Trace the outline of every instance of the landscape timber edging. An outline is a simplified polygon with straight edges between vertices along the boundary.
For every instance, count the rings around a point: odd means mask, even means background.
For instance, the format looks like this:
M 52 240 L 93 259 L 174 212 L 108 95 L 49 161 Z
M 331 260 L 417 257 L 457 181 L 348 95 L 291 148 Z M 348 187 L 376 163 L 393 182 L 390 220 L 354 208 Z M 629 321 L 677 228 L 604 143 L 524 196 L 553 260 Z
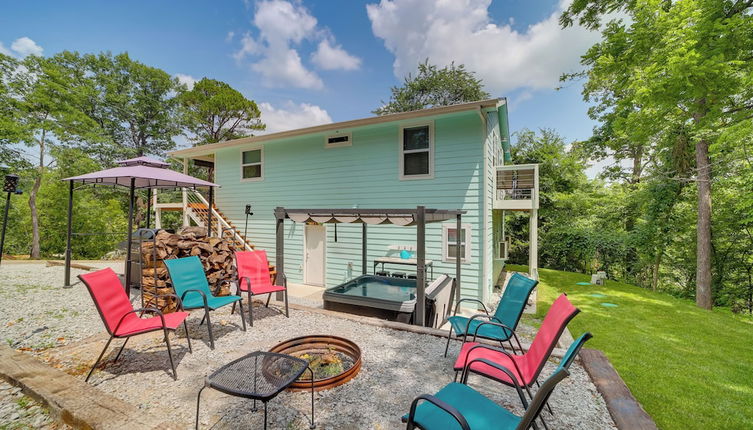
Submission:
M 642 430 L 657 430 L 658 428 L 653 420 L 645 411 L 616 371 L 602 351 L 583 348 L 580 353 L 581 362 L 596 387 L 604 399 L 615 424 L 619 429 Z
M 17 351 L 0 344 L 0 376 L 10 384 L 21 388 L 24 394 L 43 404 L 58 421 L 77 429 L 118 429 L 129 428 L 129 430 L 152 429 L 179 429 L 188 428 L 187 424 L 164 421 L 164 417 L 158 416 L 119 399 L 77 378 L 52 367 L 38 360 L 30 354 Z

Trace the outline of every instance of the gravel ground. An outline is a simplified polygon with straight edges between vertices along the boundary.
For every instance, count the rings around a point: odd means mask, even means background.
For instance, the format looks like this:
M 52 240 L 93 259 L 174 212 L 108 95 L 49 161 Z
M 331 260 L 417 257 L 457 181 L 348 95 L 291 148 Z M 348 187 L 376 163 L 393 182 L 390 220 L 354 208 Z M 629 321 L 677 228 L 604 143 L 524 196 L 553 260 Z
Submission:
M 46 409 L 36 402 L 22 393 L 21 389 L 0 381 L 0 429 L 7 430 L 36 429 L 43 429 L 48 430 L 70 428 L 67 426 L 58 424 L 51 419 Z
M 363 367 L 357 378 L 342 386 L 315 394 L 316 420 L 318 429 L 404 429 L 399 417 L 407 412 L 412 399 L 419 394 L 435 392 L 453 379 L 452 362 L 460 344 L 452 344 L 448 358 L 443 358 L 444 342 L 441 338 L 382 328 L 309 312 L 292 310 L 290 320 L 272 310 L 261 308 L 255 309 L 255 326 L 242 332 L 238 315 L 229 315 L 229 308 L 216 311 L 212 316 L 216 349 L 209 350 L 206 326 L 198 326 L 202 315 L 196 311 L 189 318 L 189 330 L 193 343 L 193 354 L 188 353 L 183 330 L 171 338 L 179 379 L 172 381 L 166 350 L 160 339 L 145 336 L 132 338 L 117 365 L 110 363 L 121 342 L 116 340 L 103 369 L 94 373 L 90 383 L 117 397 L 159 414 L 172 421 L 193 424 L 196 396 L 205 376 L 223 364 L 254 350 L 265 350 L 286 339 L 309 334 L 335 334 L 356 341 L 363 351 Z M 61 289 L 62 267 L 45 268 L 41 265 L 4 265 L 0 273 L 0 313 L 4 336 L 17 348 L 31 348 L 33 352 L 71 373 L 83 376 L 104 343 L 96 341 L 88 349 L 46 348 L 68 344 L 103 331 L 101 322 L 84 287 L 80 284 L 71 289 Z M 582 368 L 576 363 L 571 367 L 572 375 L 557 387 L 550 401 L 556 416 L 547 418 L 550 429 L 610 429 L 615 428 L 603 400 Z M 222 429 L 261 428 L 263 414 L 250 412 L 252 402 L 205 389 L 202 399 L 201 427 Z M 270 401 L 268 408 L 271 429 L 306 429 L 310 408 L 310 393 L 285 393 Z M 520 415 L 523 411 L 514 389 L 473 376 L 470 385 Z M 0 406 L 8 402 L 8 394 L 0 390 Z M 548 376 L 555 366 L 549 362 L 543 373 Z

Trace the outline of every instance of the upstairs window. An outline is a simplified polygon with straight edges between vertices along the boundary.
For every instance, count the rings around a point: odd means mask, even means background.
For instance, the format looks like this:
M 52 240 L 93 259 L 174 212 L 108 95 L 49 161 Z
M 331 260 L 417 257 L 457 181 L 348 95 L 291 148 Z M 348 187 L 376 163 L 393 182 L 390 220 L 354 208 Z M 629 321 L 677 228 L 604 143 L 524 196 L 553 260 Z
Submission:
M 458 233 L 455 224 L 445 224 L 443 227 L 443 261 L 448 262 L 455 262 L 457 257 L 457 248 L 458 240 L 460 241 L 460 246 L 461 262 L 465 263 L 470 261 L 471 241 L 471 226 L 467 224 L 462 225 L 460 232 L 460 237 L 458 238 Z
M 241 151 L 241 179 L 250 181 L 257 180 L 261 180 L 263 176 L 263 153 L 261 148 L 257 149 Z
M 400 179 L 425 179 L 433 177 L 433 155 L 434 147 L 433 124 L 425 124 L 423 125 L 408 126 L 400 128 Z

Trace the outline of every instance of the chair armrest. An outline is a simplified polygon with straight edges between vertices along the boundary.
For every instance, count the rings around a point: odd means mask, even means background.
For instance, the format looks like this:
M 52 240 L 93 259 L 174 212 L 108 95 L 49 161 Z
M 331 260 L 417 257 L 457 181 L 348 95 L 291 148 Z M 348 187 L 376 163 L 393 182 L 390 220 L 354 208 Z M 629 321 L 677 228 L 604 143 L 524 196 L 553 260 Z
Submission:
M 148 306 L 151 302 L 151 301 L 161 297 L 171 297 L 175 298 L 178 304 L 178 309 L 182 311 L 183 309 L 182 301 L 176 294 L 166 293 L 167 294 L 162 294 L 154 295 L 151 297 L 153 298 L 146 302 L 145 306 L 149 307 Z
M 196 289 L 192 289 L 184 291 L 180 298 L 181 302 L 184 300 L 185 296 L 188 292 L 196 292 L 200 294 L 202 296 L 205 308 L 207 306 L 208 306 L 207 298 L 205 293 L 203 291 Z
M 459 300 L 456 304 L 455 309 L 453 315 L 456 315 L 459 309 L 460 304 L 465 301 L 471 301 L 479 303 L 483 308 L 485 313 L 488 315 L 489 313 L 486 307 L 483 302 L 477 299 L 468 298 L 464 298 Z
M 162 326 L 165 327 L 165 322 L 163 313 L 159 310 L 155 308 L 146 307 L 142 308 L 134 309 L 125 313 L 120 319 L 118 323 L 113 331 L 113 334 L 116 333 L 122 323 L 127 315 L 138 312 L 145 313 L 153 313 L 157 314 L 160 318 L 162 323 Z
M 480 318 L 487 318 L 491 320 L 497 320 L 496 316 L 492 316 L 487 314 L 475 314 L 469 318 L 466 326 L 465 333 L 468 333 L 468 331 L 473 320 Z
M 471 430 L 471 429 L 467 421 L 461 413 L 454 407 L 441 400 L 435 396 L 427 394 L 422 394 L 415 398 L 411 404 L 411 406 L 408 418 L 409 429 L 413 422 L 413 418 L 415 415 L 415 411 L 419 401 L 424 400 L 429 402 L 448 413 L 450 415 L 456 420 L 463 430 Z
M 287 276 L 283 273 L 278 272 L 275 277 L 275 282 L 273 283 L 279 285 L 279 278 L 282 278 L 282 287 L 283 285 L 286 289 L 287 287 Z
M 467 380 L 470 370 L 471 366 L 475 363 L 482 363 L 489 366 L 494 368 L 506 374 L 516 386 L 520 386 L 521 384 L 512 372 L 508 369 L 500 364 L 496 363 L 484 358 L 476 358 L 467 363 L 463 370 L 462 377 L 462 382 L 467 385 Z M 528 407 L 528 403 L 524 396 L 520 397 L 523 402 L 524 408 L 527 409 Z
M 464 369 L 468 366 L 468 360 L 472 351 L 478 348 L 482 348 L 494 351 L 504 355 L 508 357 L 513 364 L 517 373 L 521 378 L 521 385 L 526 382 L 522 380 L 523 378 L 523 374 L 515 361 L 514 356 L 503 349 L 490 346 L 491 345 L 477 344 L 470 348 L 465 358 Z
M 519 340 L 516 335 L 514 330 L 508 326 L 499 322 L 491 320 L 492 319 L 496 319 L 495 317 L 491 317 L 491 318 L 490 321 L 483 321 L 475 328 L 473 340 L 475 342 L 479 328 L 484 325 L 491 325 L 496 326 L 502 328 L 504 332 L 508 331 L 512 334 L 519 343 Z

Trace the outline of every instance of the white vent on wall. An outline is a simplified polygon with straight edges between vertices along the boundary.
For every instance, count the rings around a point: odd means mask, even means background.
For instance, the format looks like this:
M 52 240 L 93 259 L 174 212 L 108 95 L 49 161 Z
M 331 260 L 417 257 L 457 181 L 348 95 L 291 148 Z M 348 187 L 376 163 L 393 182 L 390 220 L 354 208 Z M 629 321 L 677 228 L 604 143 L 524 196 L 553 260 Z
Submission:
M 339 134 L 327 136 L 325 140 L 325 148 L 341 147 L 346 146 L 352 146 L 352 133 L 342 133 L 344 134 Z

